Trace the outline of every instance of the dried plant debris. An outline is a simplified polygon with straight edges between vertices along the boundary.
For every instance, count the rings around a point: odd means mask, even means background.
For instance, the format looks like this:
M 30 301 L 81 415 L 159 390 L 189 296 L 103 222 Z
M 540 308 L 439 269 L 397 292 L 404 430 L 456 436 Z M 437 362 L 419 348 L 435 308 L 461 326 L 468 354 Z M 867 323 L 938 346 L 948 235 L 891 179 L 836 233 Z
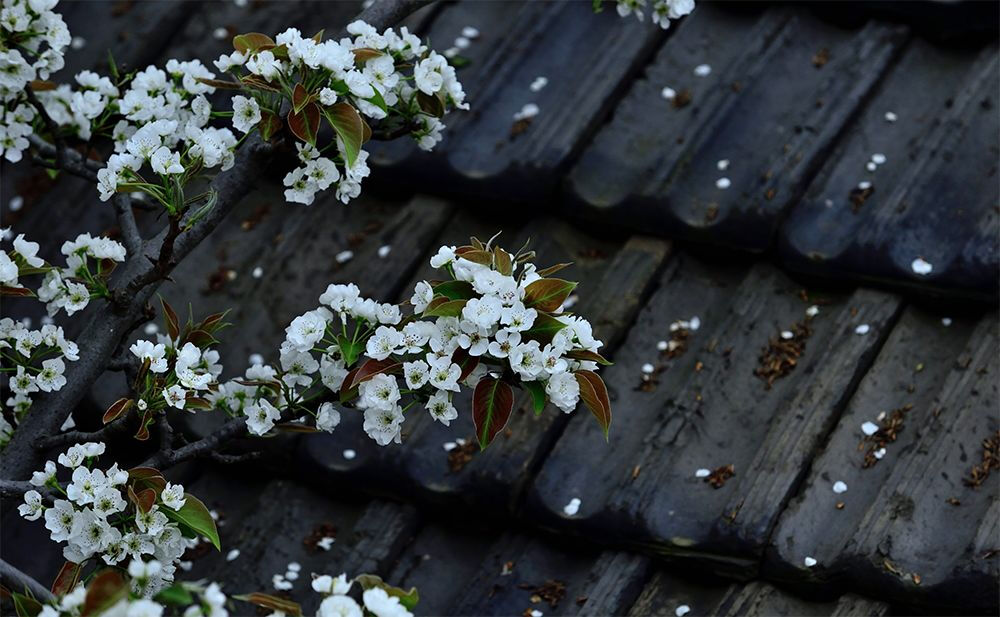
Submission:
M 471 439 L 469 440 L 463 440 L 463 443 L 457 445 L 448 451 L 448 463 L 449 471 L 453 473 L 457 473 L 463 470 L 466 465 L 471 461 L 474 455 L 479 448 L 477 441 Z
M 534 604 L 542 602 L 547 602 L 551 608 L 555 609 L 566 594 L 566 584 L 562 581 L 550 579 L 539 585 L 535 585 L 528 583 L 521 583 L 517 587 L 531 592 L 530 601 Z
M 328 550 L 321 545 L 328 543 L 327 538 L 335 538 L 337 534 L 337 527 L 330 523 L 326 522 L 317 525 L 307 537 L 303 539 L 303 544 L 308 552 L 313 553 L 323 550 Z
M 877 429 L 871 435 L 867 434 L 859 445 L 858 450 L 865 450 L 863 468 L 869 468 L 873 466 L 884 456 L 886 446 L 890 443 L 895 442 L 899 434 L 903 429 L 903 422 L 905 414 L 914 408 L 912 404 L 907 404 L 888 413 L 883 412 L 878 419 Z
M 867 200 L 873 195 L 875 191 L 874 186 L 868 185 L 863 187 L 858 186 L 851 189 L 848 196 L 849 201 L 850 201 L 853 213 L 858 213 Z
M 794 324 L 790 330 L 781 331 L 777 336 L 770 339 L 767 346 L 763 347 L 759 358 L 758 367 L 754 370 L 754 374 L 765 382 L 765 388 L 770 390 L 776 380 L 786 376 L 794 370 L 805 349 L 807 340 L 812 333 L 810 325 L 811 318 L 807 316 L 805 320 Z
M 829 62 L 830 58 L 830 52 L 828 48 L 824 47 L 819 50 L 813 55 L 812 59 L 812 63 L 816 68 L 820 68 L 824 66 Z
M 703 481 L 710 484 L 713 488 L 717 489 L 723 487 L 728 479 L 735 476 L 735 467 L 733 464 L 729 464 L 718 467 L 714 470 L 704 477 Z
M 988 438 L 982 440 L 982 459 L 980 463 L 972 467 L 968 477 L 963 480 L 966 485 L 978 489 L 989 476 L 992 470 L 996 470 L 1000 469 L 1000 429 L 995 434 Z

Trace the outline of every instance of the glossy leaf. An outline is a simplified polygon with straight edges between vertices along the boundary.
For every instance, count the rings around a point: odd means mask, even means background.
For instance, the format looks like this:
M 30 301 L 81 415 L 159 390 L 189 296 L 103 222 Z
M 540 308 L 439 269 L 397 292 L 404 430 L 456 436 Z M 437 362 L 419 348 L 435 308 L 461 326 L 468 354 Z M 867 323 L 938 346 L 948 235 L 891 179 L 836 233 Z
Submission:
M 194 602 L 194 596 L 181 584 L 174 584 L 162 590 L 155 595 L 153 599 L 160 603 L 180 607 L 186 607 Z
M 471 283 L 466 281 L 458 281 L 457 280 L 443 282 L 433 286 L 434 295 L 440 295 L 452 300 L 470 299 L 478 296 L 475 292 Z
M 118 571 L 110 569 L 106 569 L 97 574 L 88 584 L 85 598 L 81 612 L 81 617 L 86 617 L 92 615 L 100 615 L 127 596 L 130 587 Z
M 303 108 L 309 103 L 311 98 L 306 90 L 301 83 L 296 83 L 293 90 L 292 99 L 293 113 L 300 113 Z
M 183 507 L 179 510 L 174 510 L 169 507 L 165 507 L 161 510 L 171 519 L 178 523 L 182 528 L 186 528 L 210 540 L 212 544 L 217 550 L 221 550 L 219 535 L 215 522 L 205 505 L 198 499 L 189 493 L 184 493 L 185 502 Z
M 383 97 L 377 88 L 373 87 L 374 95 L 366 100 L 373 104 L 384 112 L 388 112 L 388 107 Z
M 522 381 L 521 384 L 524 389 L 529 392 L 532 398 L 533 408 L 536 416 L 541 414 L 544 409 L 547 402 L 547 398 L 544 383 L 537 381 Z
M 356 48 L 352 50 L 355 56 L 356 63 L 363 63 L 370 59 L 372 59 L 384 55 L 381 51 L 371 48 Z
M 129 486 L 127 491 L 129 499 L 141 512 L 148 513 L 156 501 L 157 493 L 151 488 L 147 488 L 143 490 L 136 491 L 133 486 Z
M 43 605 L 37 600 L 32 597 L 16 592 L 11 594 L 14 605 L 15 612 L 18 617 L 34 617 L 41 612 Z
M 149 427 L 153 422 L 152 411 L 148 409 L 141 413 L 139 427 L 135 433 L 134 438 L 140 441 L 146 441 L 150 438 Z
M 463 382 L 475 369 L 479 365 L 480 361 L 479 357 L 469 355 L 467 349 L 457 348 L 452 356 L 452 363 L 456 364 L 462 369 L 459 377 L 458 382 Z
M 401 369 L 402 365 L 398 362 L 390 358 L 382 360 L 369 359 L 363 364 L 345 378 L 342 389 L 352 389 L 380 374 L 397 372 Z
M 166 479 L 159 470 L 149 467 L 136 467 L 128 470 L 130 481 L 137 490 L 142 490 L 149 487 L 159 493 L 166 488 Z
M 354 342 L 351 338 L 341 335 L 337 337 L 337 338 L 344 361 L 346 366 L 352 366 L 359 356 L 363 348 L 362 344 L 359 342 Z
M 166 327 L 170 338 L 176 340 L 180 332 L 179 321 L 177 314 L 167 301 L 160 297 Z
M 426 114 L 439 118 L 445 116 L 446 108 L 443 99 L 438 94 L 428 95 L 421 91 L 417 91 L 417 101 L 420 108 Z
M 513 391 L 509 384 L 493 377 L 485 377 L 476 385 L 473 396 L 473 420 L 480 447 L 483 451 L 504 428 L 509 420 L 513 409 Z
M 611 366 L 613 363 L 605 358 L 600 354 L 596 352 L 588 350 L 573 350 L 566 353 L 566 356 L 574 359 L 586 361 L 592 361 L 604 366 Z
M 540 279 L 529 284 L 525 289 L 524 305 L 541 311 L 552 312 L 558 310 L 562 304 L 576 286 L 578 284 L 560 279 Z
M 301 606 L 297 603 L 287 599 L 257 592 L 234 596 L 235 599 L 247 602 L 264 608 L 294 616 L 301 616 Z
M 456 300 L 450 300 L 445 297 L 435 297 L 428 305 L 422 314 L 425 316 L 459 317 L 468 301 L 464 299 Z
M 82 569 L 80 565 L 70 561 L 66 561 L 61 568 L 54 581 L 51 587 L 51 592 L 57 596 L 61 596 L 73 590 L 76 586 Z
M 103 424 L 107 424 L 113 421 L 128 411 L 134 402 L 132 399 L 125 398 L 121 398 L 111 405 L 102 417 Z
M 13 287 L 4 285 L 6 286 L 0 286 L 0 295 L 4 296 L 19 297 L 35 297 L 35 293 L 25 287 Z
M 303 141 L 315 146 L 320 120 L 320 108 L 314 103 L 309 102 L 298 112 L 294 111 L 288 114 L 287 123 L 290 130 L 294 135 Z
M 262 138 L 267 142 L 284 127 L 278 115 L 266 109 L 261 109 L 261 119 L 258 123 L 257 127 L 261 133 Z
M 485 250 L 474 249 L 462 253 L 459 257 L 478 264 L 488 266 L 492 266 L 493 260 L 493 254 Z
M 541 277 L 547 277 L 563 269 L 572 265 L 572 263 L 559 263 L 537 271 L 537 274 Z
M 523 332 L 522 335 L 526 340 L 536 340 L 543 345 L 552 341 L 555 334 L 568 325 L 551 316 L 546 313 L 538 313 L 532 327 L 528 330 Z
M 363 121 L 355 108 L 347 103 L 337 103 L 325 109 L 324 113 L 343 144 L 343 154 L 348 167 L 352 167 L 356 161 L 362 144 L 364 140 L 364 134 Z
M 513 264 L 511 255 L 501 248 L 499 247 L 494 247 L 494 266 L 499 273 L 509 277 L 513 271 Z
M 611 406 L 606 386 L 601 378 L 595 372 L 583 370 L 574 373 L 580 387 L 580 399 L 585 403 L 601 426 L 607 441 L 611 422 Z
M 251 53 L 266 46 L 274 47 L 276 42 L 267 35 L 261 33 L 252 32 L 238 35 L 233 38 L 233 46 L 235 50 L 245 55 L 249 52 Z

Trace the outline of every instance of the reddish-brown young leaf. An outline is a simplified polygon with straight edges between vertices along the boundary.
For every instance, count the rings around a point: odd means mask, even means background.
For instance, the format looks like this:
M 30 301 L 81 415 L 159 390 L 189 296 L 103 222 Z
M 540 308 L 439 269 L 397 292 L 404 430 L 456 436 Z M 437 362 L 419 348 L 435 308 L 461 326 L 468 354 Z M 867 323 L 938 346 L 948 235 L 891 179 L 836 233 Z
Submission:
M 457 364 L 461 369 L 461 373 L 458 381 L 463 382 L 472 372 L 479 365 L 480 361 L 479 357 L 470 356 L 467 350 L 460 347 L 453 353 L 452 359 L 452 363 Z
M 322 29 L 317 32 L 311 37 L 314 42 L 318 44 L 322 42 L 325 33 L 325 29 Z
M 46 80 L 32 80 L 29 85 L 31 89 L 35 92 L 39 92 L 55 90 L 58 87 L 56 83 Z
M 485 377 L 478 382 L 475 388 L 473 398 L 473 421 L 481 450 L 485 449 L 505 427 L 513 410 L 513 390 L 509 384 L 493 377 Z
M 66 561 L 61 568 L 50 588 L 53 594 L 60 597 L 72 591 L 76 586 L 82 569 L 80 565 L 70 561 Z
M 296 83 L 293 90 L 292 99 L 293 113 L 300 113 L 303 108 L 310 102 L 310 95 L 302 85 L 301 83 Z
M 461 254 L 462 258 L 475 263 L 487 266 L 491 266 L 493 263 L 493 254 L 484 250 L 472 249 L 474 250 L 467 251 Z
M 464 299 L 452 300 L 442 296 L 433 298 L 421 315 L 428 317 L 434 316 L 451 317 L 457 317 L 461 315 L 463 309 L 469 300 Z
M 287 121 L 289 128 L 293 134 L 300 139 L 314 146 L 319 126 L 320 116 L 320 109 L 316 104 L 309 102 L 298 112 L 294 112 L 289 113 Z
M 226 80 L 221 80 L 197 77 L 196 81 L 214 88 L 221 89 L 240 90 L 244 87 L 239 83 Z
M 112 569 L 106 569 L 94 576 L 88 584 L 85 598 L 81 612 L 81 617 L 87 617 L 91 615 L 100 615 L 127 596 L 129 590 L 128 585 L 119 572 Z
M 443 100 L 440 94 L 429 95 L 417 90 L 417 101 L 420 108 L 424 113 L 439 118 L 445 116 L 446 108 Z
M 225 317 L 228 311 L 224 312 L 220 312 L 212 314 L 206 317 L 202 322 L 199 329 L 212 333 L 218 328 L 224 325 L 222 321 Z
M 103 424 L 108 424 L 126 412 L 132 405 L 134 401 L 131 399 L 125 398 L 121 398 L 111 405 L 105 413 L 102 419 Z
M 36 295 L 30 289 L 23 287 L 0 286 L 0 295 L 16 297 L 33 297 Z
M 578 284 L 560 279 L 539 279 L 529 284 L 525 289 L 524 305 L 541 311 L 550 312 L 558 310 L 561 305 Z
M 574 350 L 567 352 L 566 356 L 575 359 L 587 361 L 592 361 L 604 366 L 609 366 L 614 364 L 597 352 L 586 350 Z
M 355 56 L 356 62 L 363 63 L 370 59 L 376 58 L 385 54 L 381 51 L 371 48 L 357 48 L 352 50 Z
M 361 144 L 365 141 L 364 128 L 364 122 L 356 109 L 348 103 L 337 103 L 324 109 L 324 113 L 328 121 L 341 140 L 344 149 L 343 154 L 349 166 L 353 166 L 360 152 Z
M 320 431 L 316 427 L 300 423 L 292 422 L 278 424 L 274 427 L 279 430 L 292 433 L 315 433 Z
M 513 264 L 511 255 L 498 246 L 493 249 L 494 259 L 494 265 L 496 270 L 502 275 L 509 276 L 513 273 Z
M 152 413 L 147 409 L 140 418 L 140 424 L 138 429 L 134 436 L 134 438 L 140 441 L 147 441 L 150 436 L 148 428 L 152 422 Z
M 349 373 L 345 380 L 341 388 L 350 390 L 358 386 L 363 382 L 371 379 L 378 374 L 398 372 L 403 367 L 400 363 L 390 358 L 379 360 L 368 359 L 353 372 L 353 376 Z
M 168 302 L 161 297 L 161 304 L 169 337 L 176 340 L 180 332 L 179 321 L 177 314 Z
M 547 277 L 563 269 L 572 265 L 572 263 L 559 263 L 537 271 L 537 273 L 540 277 Z
M 206 398 L 188 395 L 185 399 L 185 410 L 199 409 L 202 410 L 211 410 L 215 407 L 213 403 Z
M 157 492 L 150 488 L 143 489 L 138 491 L 134 490 L 133 486 L 128 486 L 128 497 L 136 506 L 140 510 L 144 513 L 148 513 L 156 501 Z
M 216 344 L 219 342 L 207 331 L 200 329 L 193 329 L 185 338 L 185 342 L 190 342 L 201 348 Z
M 278 611 L 289 615 L 296 616 L 301 615 L 301 607 L 298 603 L 282 598 L 258 592 L 249 593 L 249 594 L 234 596 L 235 599 L 241 600 L 274 611 Z
M 601 378 L 595 372 L 582 370 L 574 373 L 580 387 L 580 397 L 590 410 L 602 428 L 607 441 L 612 418 L 611 411 L 611 406 L 606 386 Z
M 373 133 L 371 127 L 364 118 L 361 118 L 362 124 L 362 144 L 367 143 L 371 138 Z
M 236 35 L 233 40 L 233 46 L 235 50 L 245 55 L 249 52 L 253 52 L 266 46 L 275 47 L 275 41 L 265 34 L 254 32 Z
M 284 127 L 278 115 L 266 109 L 261 109 L 261 119 L 257 125 L 263 140 L 268 141 Z

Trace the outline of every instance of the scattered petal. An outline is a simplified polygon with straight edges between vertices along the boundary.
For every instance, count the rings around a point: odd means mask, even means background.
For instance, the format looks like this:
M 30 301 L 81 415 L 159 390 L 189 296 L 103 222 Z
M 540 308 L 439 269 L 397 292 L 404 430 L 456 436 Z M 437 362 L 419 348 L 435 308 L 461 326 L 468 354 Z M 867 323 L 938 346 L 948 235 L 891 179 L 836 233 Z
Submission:
M 952 323 L 952 319 L 948 317 L 943 317 L 941 320 L 942 325 L 946 327 L 949 327 Z
M 662 340 L 657 343 L 657 349 L 660 351 L 666 351 L 668 348 L 668 342 L 664 340 Z
M 781 338 L 785 340 L 789 340 L 794 338 L 794 333 L 786 330 L 781 332 Z
M 213 32 L 213 37 L 217 40 L 225 40 L 228 36 L 228 30 L 224 27 L 217 27 Z
M 443 448 L 444 450 L 449 452 L 459 446 L 454 442 L 447 442 L 443 444 Z
M 348 460 L 352 460 L 356 457 L 356 453 L 355 450 L 351 449 L 347 449 L 343 451 L 343 457 Z
M 226 558 L 227 562 L 233 561 L 239 557 L 240 553 L 240 549 L 232 549 L 227 553 Z
M 914 259 L 911 265 L 913 272 L 920 275 L 926 275 L 931 273 L 933 269 L 933 265 L 920 257 Z
M 839 494 L 846 492 L 848 488 L 846 484 L 842 481 L 838 481 L 833 484 L 832 491 Z
M 707 64 L 702 64 L 695 67 L 694 72 L 696 76 L 702 77 L 706 76 L 710 74 L 712 70 L 711 66 Z
M 806 315 L 810 317 L 812 317 L 816 316 L 819 312 L 819 307 L 816 305 L 812 305 L 806 309 Z
M 861 429 L 865 435 L 870 436 L 875 434 L 879 429 L 878 425 L 870 421 L 866 421 L 861 425 Z
M 678 617 L 684 617 L 684 615 L 688 614 L 691 609 L 687 604 L 678 606 L 675 610 L 675 615 Z
M 806 567 L 812 567 L 816 565 L 817 564 L 817 560 L 807 555 L 804 559 L 804 563 Z
M 642 365 L 641 370 L 644 374 L 651 374 L 655 371 L 655 367 L 650 363 L 646 363 Z
M 710 469 L 704 468 L 699 468 L 695 473 L 695 478 L 703 478 L 707 477 L 712 474 Z
M 722 159 L 718 161 L 717 162 L 717 169 L 721 171 L 724 171 L 729 168 L 730 162 L 728 159 Z
M 262 355 L 258 353 L 255 353 L 250 355 L 248 359 L 251 366 L 256 365 L 264 365 L 264 359 Z
M 346 263 L 352 259 L 354 255 L 353 251 L 349 250 L 345 250 L 338 253 L 335 257 L 335 261 L 340 264 Z
M 855 333 L 861 335 L 867 334 L 870 330 L 870 326 L 867 324 L 861 324 L 855 328 Z
M 529 88 L 533 92 L 537 92 L 545 88 L 548 83 L 548 79 L 543 76 L 539 76 L 534 79 Z
M 578 512 L 582 501 L 578 498 L 572 498 L 568 504 L 563 509 L 564 513 L 568 516 L 575 516 Z
M 873 453 L 876 459 L 881 459 L 885 456 L 886 452 L 886 450 L 884 447 L 877 450 Z
M 669 87 L 664 87 L 661 91 L 661 97 L 666 100 L 674 100 L 676 97 L 676 92 L 673 88 Z
M 329 551 L 335 541 L 335 538 L 330 536 L 326 536 L 317 541 L 317 546 L 325 551 Z
M 457 37 L 454 42 L 454 46 L 459 49 L 466 49 L 470 46 L 471 42 L 468 38 L 463 36 L 464 37 Z
M 23 197 L 19 195 L 16 195 L 9 200 L 8 206 L 11 212 L 15 212 L 20 210 L 24 206 L 24 201 Z
M 695 316 L 690 319 L 688 327 L 689 331 L 697 331 L 700 327 L 700 318 L 697 316 Z
M 898 118 L 898 117 L 895 113 L 891 111 L 887 111 L 884 116 L 885 120 L 890 123 L 895 122 Z
M 79 50 L 85 47 L 86 43 L 86 39 L 82 37 L 78 36 L 74 36 L 71 41 L 70 45 L 73 50 Z
M 520 111 L 514 114 L 513 119 L 516 121 L 533 118 L 541 111 L 537 104 L 529 103 L 524 105 Z
M 726 177 L 722 177 L 717 180 L 715 184 L 718 189 L 728 189 L 731 185 L 731 180 Z
M 866 167 L 867 171 L 872 172 L 876 171 L 877 167 L 876 163 L 869 161 L 866 165 Z
M 467 26 L 462 29 L 462 36 L 463 36 L 469 39 L 474 39 L 480 36 L 480 31 L 476 28 L 471 26 Z
M 378 249 L 377 254 L 379 258 L 385 258 L 390 254 L 391 250 L 391 245 L 383 245 Z
M 858 189 L 862 190 L 866 190 L 872 187 L 872 183 L 869 181 L 863 181 L 858 183 Z
M 154 335 L 159 331 L 159 327 L 156 323 L 150 322 L 145 325 L 144 330 L 145 335 Z
M 880 153 L 876 153 L 871 156 L 871 161 L 877 165 L 881 165 L 885 163 L 887 159 L 886 155 Z
M 256 279 L 260 279 L 263 275 L 263 268 L 259 266 L 258 266 L 253 269 L 252 273 L 252 277 Z

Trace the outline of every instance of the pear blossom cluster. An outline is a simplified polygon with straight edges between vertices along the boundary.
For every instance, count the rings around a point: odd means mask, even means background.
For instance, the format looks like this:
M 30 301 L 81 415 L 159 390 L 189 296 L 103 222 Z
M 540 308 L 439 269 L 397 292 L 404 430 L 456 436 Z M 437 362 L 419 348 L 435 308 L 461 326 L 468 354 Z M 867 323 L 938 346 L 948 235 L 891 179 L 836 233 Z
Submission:
M 25 323 L 5 317 L 0 320 L 0 352 L 5 376 L 9 375 L 7 382 L 11 395 L 6 401 L 6 406 L 13 412 L 10 421 L 0 413 L 0 449 L 8 442 L 16 426 L 30 410 L 33 395 L 40 392 L 54 392 L 63 388 L 67 382 L 64 373 L 67 361 L 71 362 L 79 359 L 79 350 L 77 344 L 66 338 L 62 327 L 50 323 L 44 324 L 38 329 L 31 329 Z
M 182 613 L 184 617 L 229 617 L 229 612 L 226 607 L 228 599 L 218 584 L 213 582 L 206 585 L 199 583 L 184 583 L 180 586 L 193 601 Z M 162 617 L 169 609 L 164 603 L 133 593 L 125 596 L 100 614 L 106 617 Z M 43 606 L 37 617 L 79 617 L 83 610 L 88 590 L 85 584 L 79 583 L 72 591 L 57 599 L 56 604 Z M 128 564 L 126 572 L 137 587 L 146 587 L 147 581 L 161 575 L 163 567 L 159 561 L 153 560 L 145 562 L 134 560 Z
M 668 29 L 672 20 L 676 20 L 692 12 L 695 6 L 694 0 L 653 0 L 650 9 L 651 22 L 658 25 L 663 29 Z M 644 21 L 645 11 L 647 7 L 647 0 L 617 0 L 616 10 L 621 17 L 627 17 L 634 14 L 639 21 Z
M 444 246 L 431 258 L 431 265 L 451 276 L 451 282 L 418 281 L 410 299 L 414 314 L 406 316 L 400 306 L 363 297 L 355 284 L 331 284 L 319 298 L 320 306 L 295 318 L 287 327 L 277 366 L 255 363 L 243 378 L 223 383 L 211 399 L 232 416 L 244 415 L 250 432 L 259 436 L 271 430 L 286 410 L 303 419 L 312 414 L 317 429 L 330 432 L 339 424 L 343 407 L 349 403 L 364 415 L 363 429 L 378 445 L 401 442 L 405 413 L 418 405 L 434 419 L 447 426 L 460 415 L 453 401 L 462 386 L 473 388 L 486 376 L 502 376 L 516 383 L 530 382 L 564 413 L 573 412 L 581 397 L 576 371 L 596 371 L 601 342 L 594 337 L 591 325 L 584 319 L 548 306 L 548 312 L 527 305 L 543 277 L 525 255 L 511 261 L 506 275 L 480 259 L 485 251 L 476 251 L 478 263 L 464 247 Z M 315 406 L 307 402 L 338 394 L 340 408 L 328 399 Z M 557 304 L 563 302 L 573 286 L 567 283 Z
M 336 197 L 345 204 L 360 194 L 362 180 L 369 175 L 366 151 L 359 149 L 365 138 L 355 130 L 371 121 L 405 127 L 421 149 L 430 150 L 440 141 L 444 125 L 439 118 L 448 107 L 468 109 L 462 85 L 445 57 L 432 51 L 404 26 L 398 33 L 390 27 L 382 33 L 363 21 L 354 21 L 346 29 L 353 36 L 337 40 L 322 40 L 322 33 L 305 38 L 299 30 L 291 27 L 272 39 L 260 34 L 236 36 L 234 53 L 222 55 L 214 64 L 220 71 L 232 73 L 253 96 L 236 95 L 232 99 L 234 127 L 245 134 L 280 113 L 281 102 L 291 101 L 294 115 L 326 117 L 336 133 L 335 156 L 323 156 L 328 147 L 317 148 L 315 127 L 289 123 L 290 128 L 304 143 L 298 144 L 301 165 L 284 178 L 286 201 L 309 205 L 317 193 L 334 187 Z
M 411 613 L 397 595 L 391 595 L 386 589 L 386 585 L 369 585 L 362 593 L 363 611 L 361 606 L 349 593 L 355 581 L 348 581 L 346 575 L 343 573 L 336 577 L 329 575 L 314 575 L 311 584 L 312 589 L 323 597 L 317 612 L 317 617 L 363 617 L 366 613 L 380 617 L 413 617 Z
M 129 486 L 130 474 L 115 464 L 107 469 L 95 468 L 95 460 L 105 452 L 105 444 L 96 441 L 74 445 L 58 456 L 57 461 L 47 461 L 43 470 L 34 472 L 30 481 L 33 486 L 50 488 L 65 498 L 56 498 L 49 507 L 38 490 L 30 490 L 24 494 L 24 503 L 17 508 L 21 516 L 30 522 L 42 518 L 53 542 L 66 542 L 63 553 L 66 560 L 79 564 L 96 557 L 111 567 L 128 561 L 129 571 L 142 569 L 146 576 L 133 576 L 134 591 L 147 598 L 173 580 L 177 562 L 195 540 L 183 537 L 181 527 L 169 516 L 183 507 L 187 498 L 182 485 L 165 482 L 159 490 L 149 489 L 153 493 L 149 502 L 141 505 L 134 502 L 135 485 Z M 71 480 L 61 482 L 57 477 L 60 467 L 71 470 Z M 155 562 L 143 564 L 144 558 L 152 558 Z
M 0 153 L 10 162 L 18 162 L 29 145 L 27 137 L 32 133 L 32 123 L 36 117 L 36 112 L 28 102 L 26 88 L 33 81 L 47 79 L 50 74 L 61 69 L 65 64 L 64 53 L 71 40 L 71 35 L 61 16 L 53 10 L 58 0 L 4 0 L 0 14 L 0 102 Z

